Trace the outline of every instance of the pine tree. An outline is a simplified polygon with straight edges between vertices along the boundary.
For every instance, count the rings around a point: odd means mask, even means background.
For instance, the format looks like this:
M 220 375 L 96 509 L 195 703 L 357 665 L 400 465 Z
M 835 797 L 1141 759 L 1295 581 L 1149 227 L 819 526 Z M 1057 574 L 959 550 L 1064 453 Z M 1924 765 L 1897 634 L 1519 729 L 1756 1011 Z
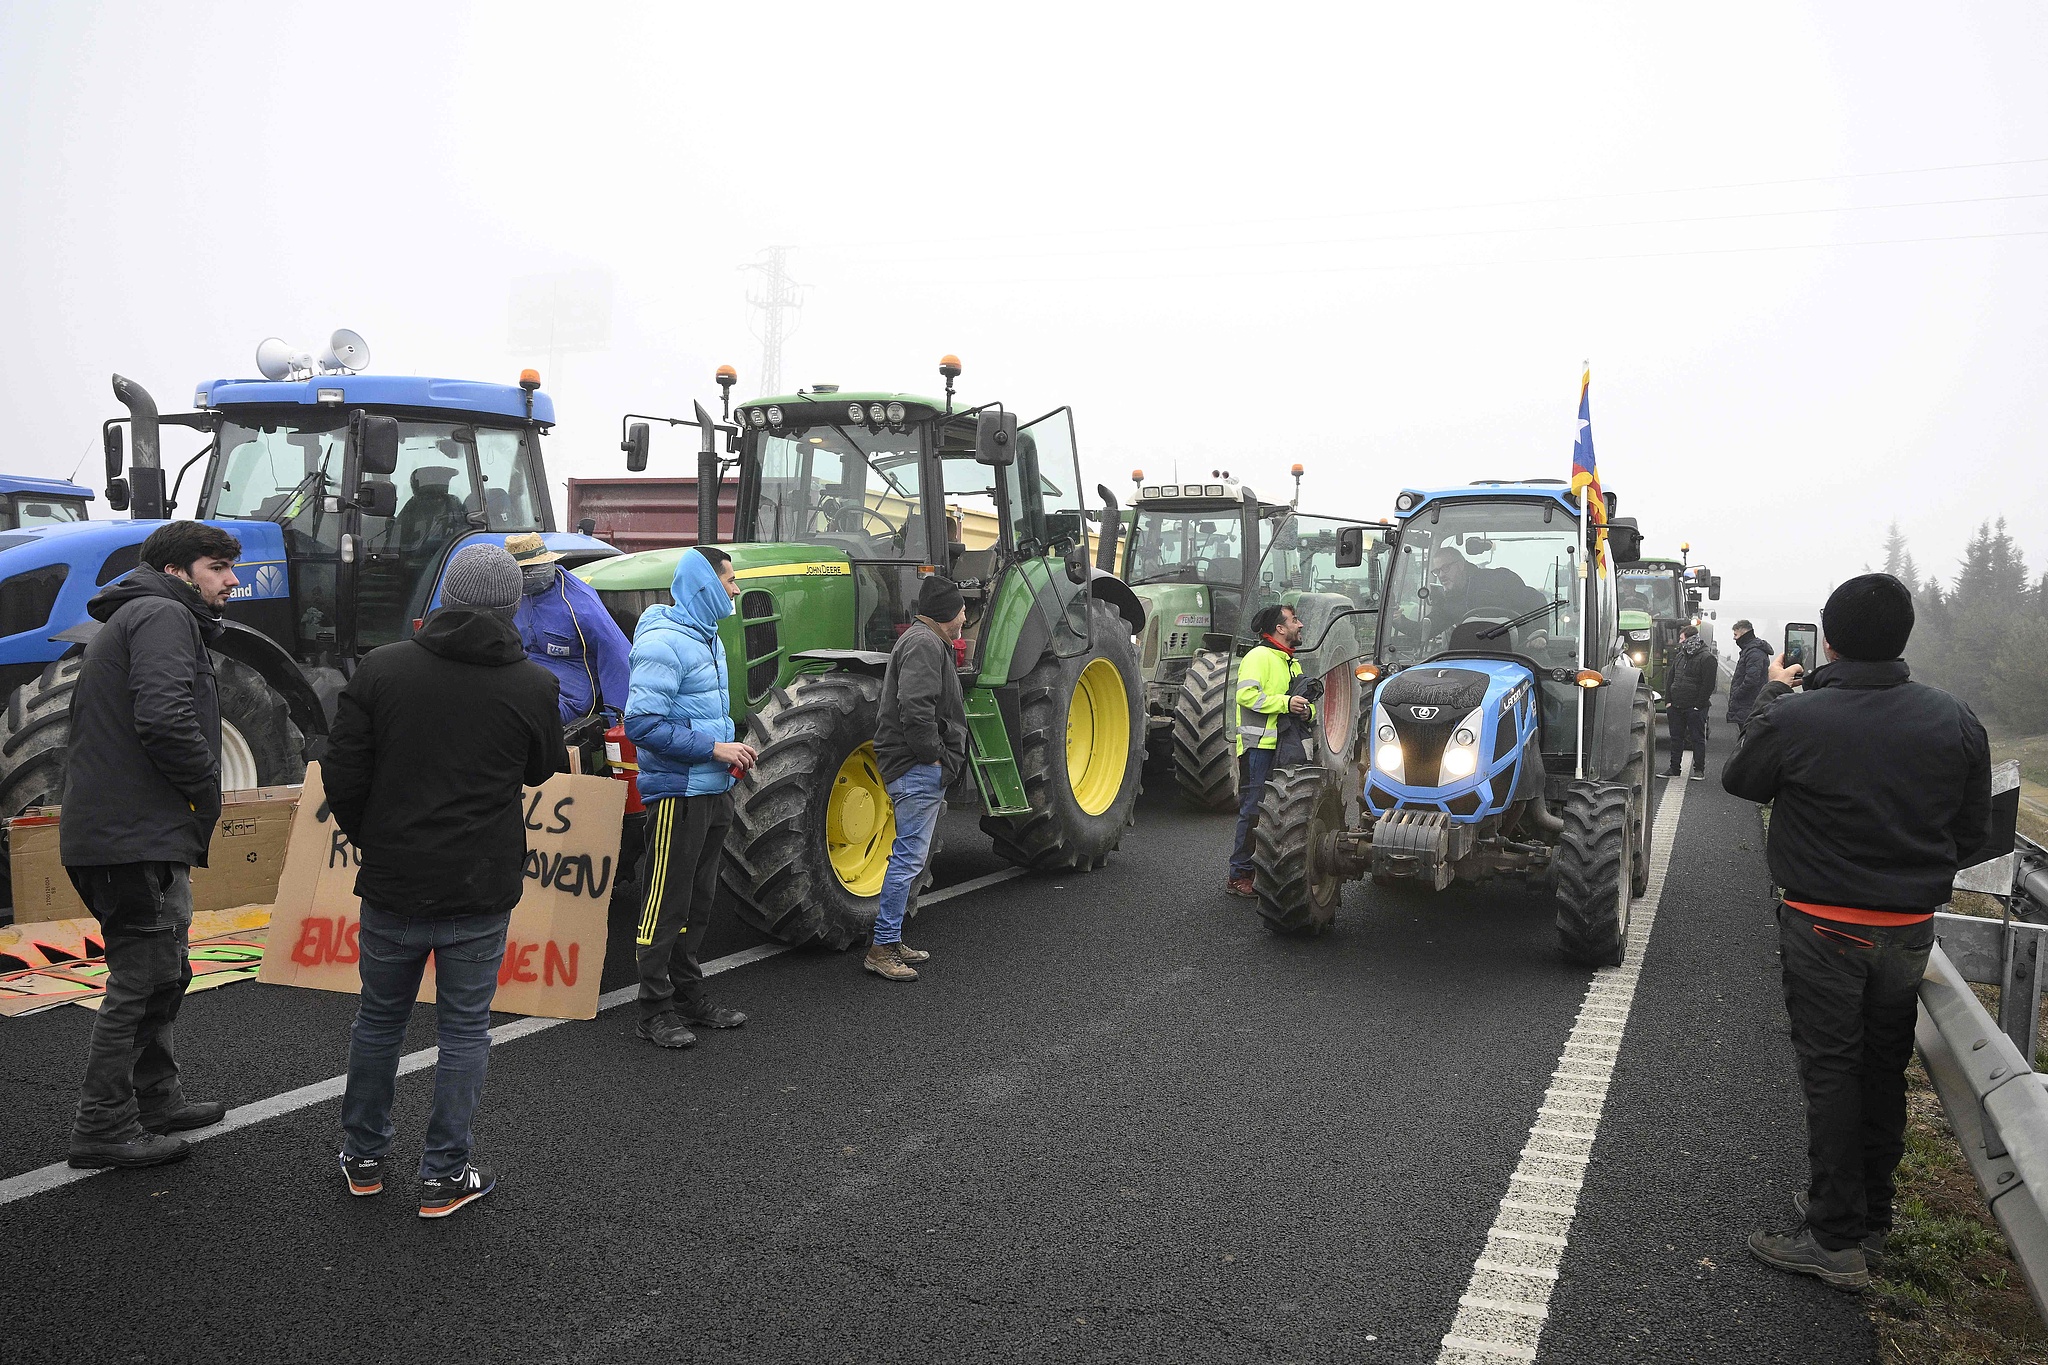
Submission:
M 1897 577 L 1917 596 L 1920 590 L 1919 575 L 1905 538 L 1895 518 L 1889 528 L 1885 542 L 1885 562 L 1883 571 Z

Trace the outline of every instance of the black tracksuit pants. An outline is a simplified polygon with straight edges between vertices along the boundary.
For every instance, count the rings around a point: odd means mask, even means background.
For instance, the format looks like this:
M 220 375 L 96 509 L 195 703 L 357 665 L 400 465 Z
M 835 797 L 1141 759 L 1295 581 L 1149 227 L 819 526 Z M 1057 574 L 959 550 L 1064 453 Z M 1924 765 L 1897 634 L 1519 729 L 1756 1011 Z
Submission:
M 641 1018 L 648 1020 L 673 1009 L 691 1017 L 701 1012 L 704 1000 L 703 977 L 699 954 L 714 902 L 723 841 L 734 814 L 729 793 L 658 799 L 647 806 L 645 850 L 642 860 L 642 909 L 636 941 Z
M 1689 747 L 1693 755 L 1693 772 L 1704 773 L 1706 763 L 1706 737 L 1709 706 L 1702 704 L 1697 706 L 1681 708 L 1673 704 L 1667 708 L 1670 736 L 1670 749 L 1668 771 L 1673 774 L 1679 773 L 1682 753 Z
M 1891 1230 L 1895 1171 L 1902 1156 L 1907 1113 L 1905 1072 L 1913 1051 L 1919 985 L 1935 938 L 1932 920 L 1901 926 L 1870 926 L 1819 919 L 1781 904 L 1778 911 L 1783 986 L 1806 1104 L 1810 1174 L 1807 1223 L 1822 1246 L 1837 1250 L 1856 1245 L 1867 1233 Z

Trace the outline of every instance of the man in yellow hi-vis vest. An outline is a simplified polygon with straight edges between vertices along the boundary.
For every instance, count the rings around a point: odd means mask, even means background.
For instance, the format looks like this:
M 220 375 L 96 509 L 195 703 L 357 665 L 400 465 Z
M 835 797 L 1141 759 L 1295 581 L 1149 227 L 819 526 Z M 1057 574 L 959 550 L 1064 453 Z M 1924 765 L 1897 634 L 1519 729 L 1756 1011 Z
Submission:
M 1232 895 L 1253 898 L 1253 838 L 1261 790 L 1275 767 L 1306 762 L 1301 728 L 1315 719 L 1315 707 L 1307 697 L 1296 694 L 1303 669 L 1292 655 L 1303 634 L 1303 624 L 1289 607 L 1277 605 L 1262 608 L 1253 619 L 1253 627 L 1264 643 L 1254 647 L 1240 663 L 1233 711 L 1238 759 L 1240 807 L 1226 888 Z

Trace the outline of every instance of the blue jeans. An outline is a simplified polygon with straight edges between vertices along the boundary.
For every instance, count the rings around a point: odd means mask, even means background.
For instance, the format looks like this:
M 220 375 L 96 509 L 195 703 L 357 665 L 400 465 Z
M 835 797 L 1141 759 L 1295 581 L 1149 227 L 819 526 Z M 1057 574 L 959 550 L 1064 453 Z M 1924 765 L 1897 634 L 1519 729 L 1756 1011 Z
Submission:
M 420 1172 L 422 1180 L 458 1175 L 470 1160 L 472 1120 L 483 1091 L 489 1056 L 489 1011 L 496 990 L 511 911 L 417 920 L 364 905 L 361 910 L 360 953 L 361 999 L 351 1034 L 347 1082 L 342 1104 L 343 1152 L 350 1157 L 383 1159 L 395 1134 L 390 1115 L 404 1036 L 430 952 L 435 960 L 438 1051 L 432 1106 L 424 1140 Z
M 879 946 L 900 942 L 909 896 L 924 871 L 935 829 L 945 803 L 943 771 L 939 765 L 918 765 L 886 786 L 893 805 L 896 835 L 882 887 L 872 942 Z
M 1253 838 L 1257 816 L 1257 809 L 1263 789 L 1275 765 L 1276 749 L 1250 749 L 1239 756 L 1240 807 L 1232 853 L 1229 866 L 1229 875 L 1234 878 L 1251 876 L 1253 871 Z

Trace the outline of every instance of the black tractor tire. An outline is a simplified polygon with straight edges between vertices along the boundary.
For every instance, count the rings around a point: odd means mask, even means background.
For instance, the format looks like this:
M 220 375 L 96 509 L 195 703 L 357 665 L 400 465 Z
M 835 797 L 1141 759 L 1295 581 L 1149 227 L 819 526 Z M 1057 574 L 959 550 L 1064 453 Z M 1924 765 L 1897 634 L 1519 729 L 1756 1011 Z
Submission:
M 1230 682 L 1236 660 L 1231 652 L 1205 650 L 1194 655 L 1173 708 L 1171 732 L 1174 776 L 1182 803 L 1194 809 L 1206 811 L 1236 810 L 1238 802 L 1238 767 L 1230 716 Z
M 1557 905 L 1556 925 L 1562 955 L 1575 964 L 1599 967 L 1619 966 L 1626 953 L 1632 885 L 1631 795 L 1628 787 L 1618 784 L 1576 780 L 1568 785 L 1561 813 L 1565 827 L 1551 859 L 1552 883 Z
M 1343 825 L 1342 799 L 1339 785 L 1325 769 L 1311 765 L 1279 769 L 1271 775 L 1260 797 L 1254 834 L 1253 877 L 1258 910 L 1266 929 L 1280 935 L 1311 937 L 1324 933 L 1332 927 L 1341 898 L 1343 874 L 1321 865 L 1317 850 L 1324 836 Z
M 252 666 L 216 653 L 212 654 L 222 726 L 224 789 L 232 776 L 236 788 L 244 783 L 229 770 L 230 754 L 238 739 L 253 762 L 255 787 L 302 783 L 305 769 L 303 734 L 290 717 L 288 704 Z
M 831 860 L 829 810 L 844 767 L 863 746 L 872 744 L 879 720 L 881 679 L 849 671 L 798 676 L 774 691 L 748 721 L 748 740 L 758 752 L 756 766 L 732 788 L 734 816 L 726 841 L 720 876 L 739 916 L 761 932 L 792 945 L 820 944 L 839 950 L 869 942 L 879 904 L 879 884 L 873 894 L 857 894 L 841 877 Z M 885 858 L 888 821 L 876 820 L 870 846 Z M 919 889 L 930 881 L 933 859 L 929 859 Z
M 1016 865 L 1036 871 L 1091 870 L 1104 865 L 1131 824 L 1141 784 L 1145 741 L 1144 686 L 1136 648 L 1124 619 L 1106 601 L 1090 600 L 1091 645 L 1085 653 L 1064 660 L 1048 653 L 1018 684 L 1021 733 L 1012 737 L 1014 755 L 1031 809 L 1019 816 L 983 816 L 980 828 L 992 838 L 996 854 Z M 1082 808 L 1074 791 L 1067 764 L 1067 740 L 1072 704 L 1084 670 L 1098 660 L 1108 661 L 1121 680 L 1129 721 L 1127 754 L 1119 785 L 1103 809 L 1092 814 Z
M 1625 764 L 1619 780 L 1630 789 L 1633 849 L 1631 867 L 1631 892 L 1641 898 L 1648 890 L 1653 817 L 1652 802 L 1654 791 L 1651 775 L 1656 771 L 1656 731 L 1654 710 L 1650 693 L 1640 688 L 1633 697 L 1631 720 L 1631 756 Z
M 0 819 L 9 818 L 30 807 L 60 803 L 70 734 L 70 707 L 82 667 L 82 656 L 73 656 L 51 662 L 37 679 L 10 694 L 0 725 Z M 286 785 L 304 780 L 303 735 L 290 718 L 287 704 L 253 668 L 216 653 L 213 657 L 225 747 L 231 742 L 229 731 L 240 738 L 254 764 L 255 786 Z M 11 859 L 0 850 L 0 907 L 12 907 Z

